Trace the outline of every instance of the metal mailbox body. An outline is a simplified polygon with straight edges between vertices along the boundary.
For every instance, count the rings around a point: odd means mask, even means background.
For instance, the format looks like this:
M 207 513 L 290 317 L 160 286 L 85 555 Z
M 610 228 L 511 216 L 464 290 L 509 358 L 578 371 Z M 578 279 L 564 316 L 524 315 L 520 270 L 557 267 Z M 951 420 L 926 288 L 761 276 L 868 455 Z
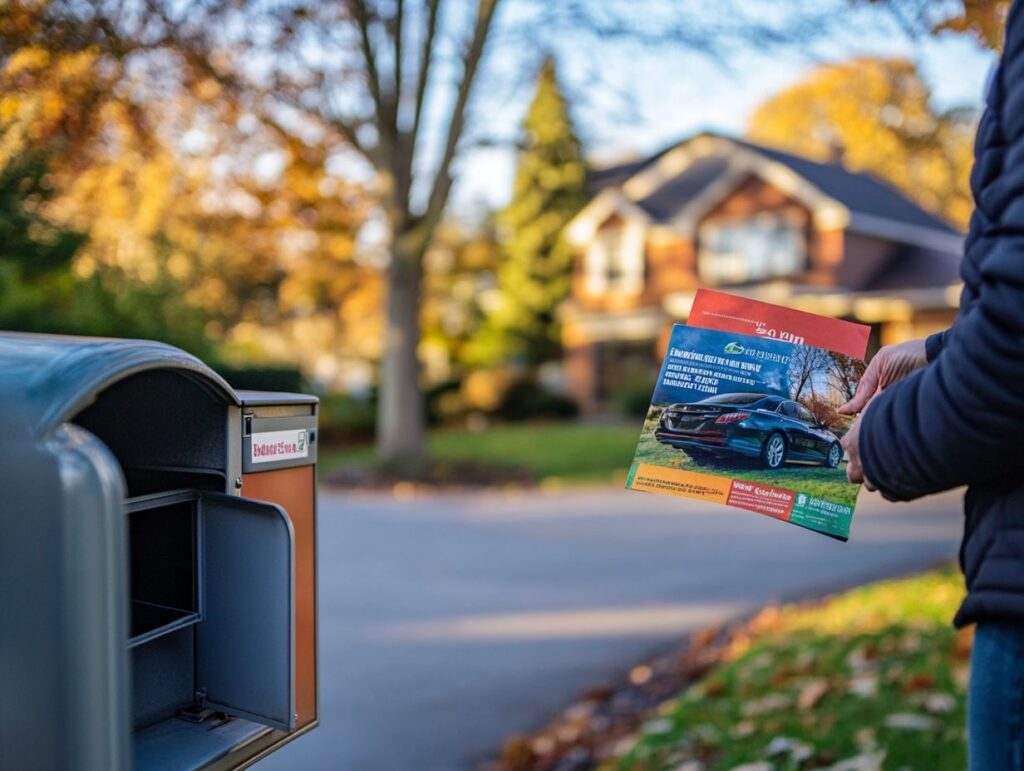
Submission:
M 201 361 L 173 347 L 151 342 L 0 333 L 0 683 L 0 767 L 95 771 L 244 767 L 317 725 L 316 650 L 316 508 L 315 481 L 317 399 L 309 396 L 237 392 Z

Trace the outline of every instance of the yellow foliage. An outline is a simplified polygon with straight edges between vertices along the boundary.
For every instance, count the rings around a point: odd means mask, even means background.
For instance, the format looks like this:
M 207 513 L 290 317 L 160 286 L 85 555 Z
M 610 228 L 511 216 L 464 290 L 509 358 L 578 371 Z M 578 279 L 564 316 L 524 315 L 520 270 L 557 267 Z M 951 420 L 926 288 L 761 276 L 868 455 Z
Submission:
M 972 157 L 973 124 L 956 115 L 936 115 L 929 106 L 930 92 L 911 62 L 899 59 L 862 58 L 820 67 L 799 83 L 768 100 L 755 111 L 750 120 L 748 131 L 751 140 L 826 162 L 840 149 L 843 162 L 850 170 L 868 172 L 888 182 L 926 208 L 943 216 L 959 227 L 965 228 L 973 207 L 968 186 Z
M 467 375 L 462 382 L 461 391 L 464 402 L 469 409 L 488 412 L 494 410 L 500 405 L 505 393 L 518 377 L 518 373 L 510 368 L 497 368 L 486 370 L 476 370 Z
M 328 174 L 325 151 L 259 128 L 238 131 L 239 104 L 212 77 L 198 77 L 190 88 L 169 69 L 141 84 L 131 73 L 130 58 L 94 48 L 71 52 L 33 43 L 17 48 L 28 27 L 39 22 L 31 3 L 16 2 L 25 19 L 15 25 L 0 12 L 0 46 L 9 46 L 0 66 L 0 170 L 21 154 L 37 150 L 46 154 L 57 195 L 46 206 L 50 220 L 89 234 L 75 258 L 74 275 L 83 279 L 98 275 L 108 287 L 123 279 L 174 288 L 188 304 L 213 318 L 206 331 L 224 340 L 265 341 L 264 354 L 306 365 L 325 355 L 379 354 L 367 341 L 380 339 L 380 283 L 355 261 L 355 237 L 369 210 L 361 189 Z M 269 179 L 255 176 L 255 160 L 270 156 L 283 159 L 281 173 Z M 183 135 L 201 136 L 198 150 L 182 143 Z
M 45 67 L 50 61 L 49 51 L 37 46 L 28 46 L 13 53 L 6 62 L 4 69 L 4 76 L 13 76 L 28 70 L 39 70 Z

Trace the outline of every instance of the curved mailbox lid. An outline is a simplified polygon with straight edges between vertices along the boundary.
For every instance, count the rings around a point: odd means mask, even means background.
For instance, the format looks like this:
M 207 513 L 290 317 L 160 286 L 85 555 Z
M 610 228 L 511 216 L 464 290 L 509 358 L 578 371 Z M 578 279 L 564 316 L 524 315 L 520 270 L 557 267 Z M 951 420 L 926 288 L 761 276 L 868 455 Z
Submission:
M 7 432 L 38 437 L 44 436 L 90 404 L 98 393 L 114 383 L 139 372 L 156 369 L 177 369 L 208 387 L 227 403 L 241 405 L 238 396 L 226 381 L 197 358 L 172 346 L 151 341 L 0 332 L 0 438 Z

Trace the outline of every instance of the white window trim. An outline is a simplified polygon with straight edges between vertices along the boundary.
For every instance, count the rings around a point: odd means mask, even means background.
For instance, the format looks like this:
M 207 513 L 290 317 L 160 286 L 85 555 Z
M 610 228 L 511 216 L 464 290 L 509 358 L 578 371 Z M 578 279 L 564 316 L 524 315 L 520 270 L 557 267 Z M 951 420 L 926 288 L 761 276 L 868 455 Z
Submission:
M 594 295 L 603 294 L 607 289 L 607 278 L 608 258 L 607 247 L 599 231 L 591 241 L 588 246 L 585 256 L 584 272 L 586 289 L 588 293 Z
M 645 280 L 645 251 L 646 229 L 642 224 L 634 221 L 628 221 L 622 234 L 620 277 L 616 289 L 625 294 L 638 294 L 643 291 Z
M 610 234 L 607 230 L 599 230 L 588 245 L 584 258 L 585 287 L 589 294 L 597 295 L 612 292 L 619 294 L 638 294 L 643 291 L 645 283 L 645 250 L 647 229 L 643 223 L 633 220 L 627 220 L 622 226 L 614 229 L 620 241 L 617 251 L 617 278 L 613 281 L 609 281 L 609 271 L 613 257 L 609 252 L 606 240 Z

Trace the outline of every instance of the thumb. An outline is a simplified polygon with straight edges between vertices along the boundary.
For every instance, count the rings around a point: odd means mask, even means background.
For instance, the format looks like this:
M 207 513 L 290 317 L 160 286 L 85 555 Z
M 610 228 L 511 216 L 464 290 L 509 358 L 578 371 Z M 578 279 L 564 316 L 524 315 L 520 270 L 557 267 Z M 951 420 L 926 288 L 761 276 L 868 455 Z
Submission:
M 878 379 L 877 368 L 873 359 L 865 371 L 857 388 L 854 397 L 845 404 L 839 407 L 837 411 L 841 414 L 848 415 L 855 414 L 861 411 L 874 395 L 877 389 Z

